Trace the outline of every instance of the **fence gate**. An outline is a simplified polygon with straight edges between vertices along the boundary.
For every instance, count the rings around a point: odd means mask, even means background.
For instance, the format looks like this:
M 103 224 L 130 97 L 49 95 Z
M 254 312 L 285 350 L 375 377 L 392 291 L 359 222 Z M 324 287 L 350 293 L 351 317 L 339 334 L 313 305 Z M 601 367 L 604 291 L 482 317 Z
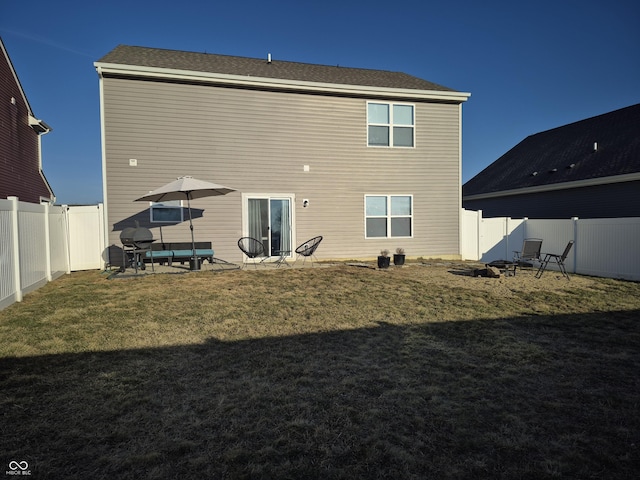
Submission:
M 67 206 L 67 215 L 69 238 L 69 262 L 71 271 L 75 271 L 96 269 L 100 269 L 104 267 L 103 253 L 104 251 L 104 224 L 103 217 L 104 213 L 103 204 L 86 206 Z

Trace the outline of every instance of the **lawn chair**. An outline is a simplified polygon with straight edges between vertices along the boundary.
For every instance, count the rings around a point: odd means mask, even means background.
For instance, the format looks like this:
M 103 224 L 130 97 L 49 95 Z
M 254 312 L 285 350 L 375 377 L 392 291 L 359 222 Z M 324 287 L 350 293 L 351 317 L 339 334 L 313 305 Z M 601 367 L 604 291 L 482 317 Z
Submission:
M 571 240 L 568 243 L 564 251 L 561 255 L 556 254 L 552 254 L 546 253 L 536 274 L 536 278 L 540 278 L 546 269 L 549 262 L 552 260 L 556 262 L 561 273 L 569 280 L 570 278 L 566 270 L 564 263 L 575 241 Z
M 243 253 L 249 258 L 253 259 L 254 266 L 257 270 L 256 258 L 264 255 L 264 247 L 263 243 L 258 240 L 251 237 L 243 237 L 238 240 L 238 246 Z M 244 268 L 244 261 L 243 266 Z
M 312 267 L 313 265 L 313 258 L 317 259 L 314 254 L 319 245 L 323 238 L 322 236 L 317 236 L 305 242 L 297 248 L 296 247 L 295 253 L 297 254 L 296 263 L 300 256 L 304 256 L 303 262 L 303 266 L 306 261 L 306 257 L 311 257 Z
M 519 269 L 526 268 L 533 268 L 534 262 L 541 262 L 541 247 L 543 240 L 536 238 L 530 238 L 524 240 L 522 251 L 514 251 L 514 262 Z

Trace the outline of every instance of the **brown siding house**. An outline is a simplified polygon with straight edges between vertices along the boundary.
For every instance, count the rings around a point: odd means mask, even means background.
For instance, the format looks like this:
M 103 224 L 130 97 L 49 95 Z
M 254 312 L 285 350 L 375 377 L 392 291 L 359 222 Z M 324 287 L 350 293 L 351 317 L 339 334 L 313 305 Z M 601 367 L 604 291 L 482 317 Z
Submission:
M 119 263 L 120 232 L 137 221 L 165 241 L 190 241 L 187 216 L 168 222 L 153 222 L 151 212 L 160 207 L 133 200 L 185 174 L 237 190 L 225 196 L 193 200 L 195 241 L 212 241 L 216 256 L 236 263 L 244 260 L 236 242 L 243 236 L 261 237 L 267 252 L 297 245 L 318 234 L 325 237 L 316 254 L 319 259 L 373 258 L 383 249 L 404 248 L 408 256 L 460 258 L 461 105 L 469 95 L 403 73 L 328 66 L 127 46 L 119 46 L 95 63 L 100 81 L 102 120 L 104 190 L 110 262 Z
M 469 181 L 463 187 L 463 207 L 472 210 L 482 210 L 485 217 L 542 218 L 599 218 L 640 217 L 640 203 L 637 196 L 640 191 L 640 103 L 536 134 L 525 139 Z
M 0 194 L 0 198 L 6 198 L 10 196 L 16 196 L 22 201 L 33 203 L 37 203 L 53 201 L 54 195 L 42 171 L 40 136 L 49 132 L 51 128 L 43 122 L 35 117 L 28 102 L 4 45 L 0 38 Z

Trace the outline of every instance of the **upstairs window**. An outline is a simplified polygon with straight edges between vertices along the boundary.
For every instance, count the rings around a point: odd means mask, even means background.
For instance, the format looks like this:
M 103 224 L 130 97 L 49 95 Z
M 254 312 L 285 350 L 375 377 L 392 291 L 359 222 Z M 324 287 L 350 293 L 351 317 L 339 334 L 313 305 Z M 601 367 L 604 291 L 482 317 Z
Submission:
M 367 109 L 368 135 L 368 146 L 379 147 L 414 147 L 414 106 L 409 104 L 400 104 L 367 102 Z
M 413 200 L 412 195 L 365 195 L 365 238 L 412 237 L 413 233 Z
M 182 203 L 179 199 L 174 201 L 154 202 L 150 202 L 150 219 L 151 223 L 179 223 L 183 221 L 183 212 Z

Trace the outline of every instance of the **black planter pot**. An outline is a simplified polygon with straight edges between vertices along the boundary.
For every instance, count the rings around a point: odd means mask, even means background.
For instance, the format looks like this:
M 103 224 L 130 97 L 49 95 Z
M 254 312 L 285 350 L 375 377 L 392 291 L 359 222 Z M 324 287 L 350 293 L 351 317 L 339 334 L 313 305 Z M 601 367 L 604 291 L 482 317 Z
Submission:
M 404 265 L 405 261 L 405 254 L 394 254 L 393 257 L 393 264 L 397 266 Z
M 390 257 L 382 256 L 378 256 L 378 268 L 384 269 L 382 268 L 388 268 L 390 265 Z

